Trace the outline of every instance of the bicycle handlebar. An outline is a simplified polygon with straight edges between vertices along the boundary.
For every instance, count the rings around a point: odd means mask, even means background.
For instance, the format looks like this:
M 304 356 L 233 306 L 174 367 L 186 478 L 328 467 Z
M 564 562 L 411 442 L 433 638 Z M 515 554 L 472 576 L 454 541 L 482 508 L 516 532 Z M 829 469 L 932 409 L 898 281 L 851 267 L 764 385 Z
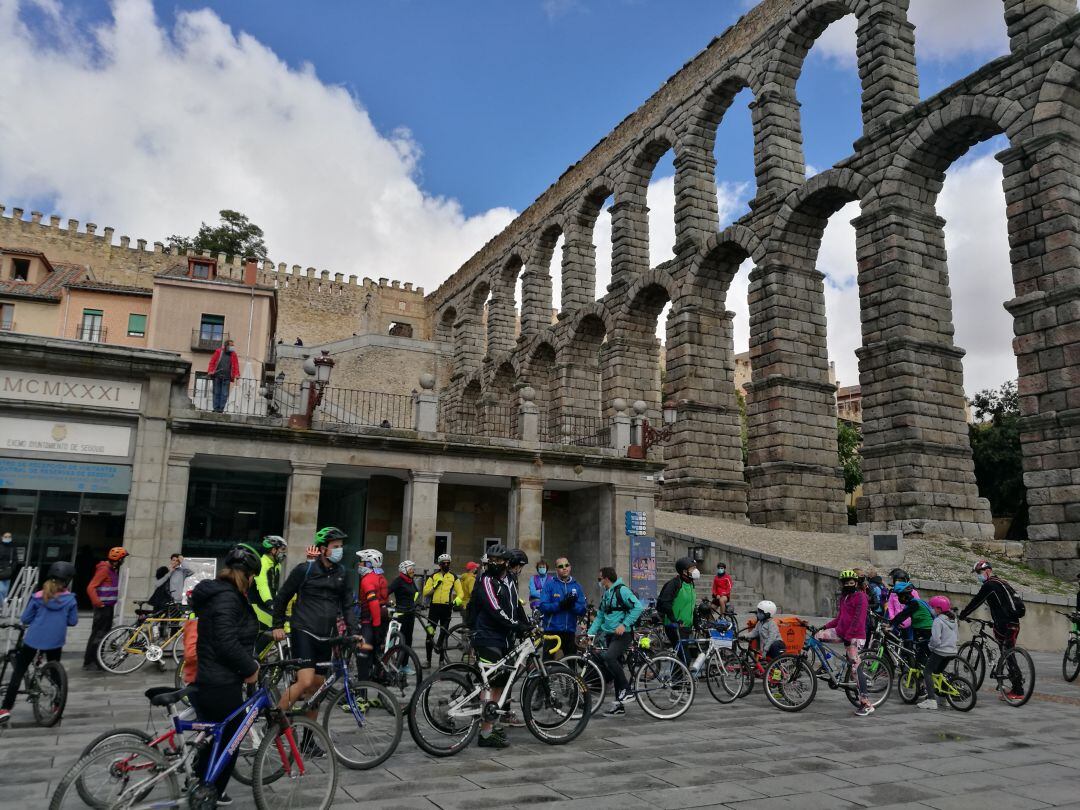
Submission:
M 550 640 L 555 642 L 554 646 L 549 650 L 549 654 L 556 654 L 561 648 L 562 640 L 559 635 L 543 634 L 542 638 L 546 641 Z

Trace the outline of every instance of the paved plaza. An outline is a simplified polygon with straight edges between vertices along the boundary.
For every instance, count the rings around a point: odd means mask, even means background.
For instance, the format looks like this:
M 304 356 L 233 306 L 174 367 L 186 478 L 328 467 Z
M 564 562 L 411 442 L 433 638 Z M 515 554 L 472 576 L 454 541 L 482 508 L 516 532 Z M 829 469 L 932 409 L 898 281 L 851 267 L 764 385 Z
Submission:
M 1022 709 L 1005 707 L 985 688 L 973 713 L 925 712 L 901 704 L 895 695 L 870 718 L 856 718 L 844 696 L 824 688 L 810 708 L 798 714 L 785 714 L 769 706 L 759 688 L 749 697 L 730 706 L 718 705 L 703 688 L 689 714 L 674 722 L 652 721 L 634 705 L 620 718 L 595 717 L 579 740 L 563 748 L 541 745 L 524 729 L 510 729 L 511 747 L 498 752 L 473 747 L 449 759 L 433 759 L 420 752 L 406 730 L 397 753 L 381 768 L 365 772 L 343 770 L 337 804 L 357 808 L 503 808 L 542 804 L 547 808 L 800 808 L 798 809 L 895 806 L 938 809 L 1080 807 L 1080 685 L 1062 682 L 1058 656 L 1038 655 L 1038 696 Z M 146 670 L 127 676 L 84 675 L 78 668 L 77 650 L 70 646 L 71 696 L 62 726 L 52 730 L 31 726 L 29 707 L 17 704 L 12 726 L 0 735 L 0 809 L 43 809 L 53 788 L 83 746 L 107 726 L 145 726 L 151 716 L 140 692 L 148 686 L 171 682 L 171 674 Z M 249 790 L 234 782 L 235 807 L 254 808 Z

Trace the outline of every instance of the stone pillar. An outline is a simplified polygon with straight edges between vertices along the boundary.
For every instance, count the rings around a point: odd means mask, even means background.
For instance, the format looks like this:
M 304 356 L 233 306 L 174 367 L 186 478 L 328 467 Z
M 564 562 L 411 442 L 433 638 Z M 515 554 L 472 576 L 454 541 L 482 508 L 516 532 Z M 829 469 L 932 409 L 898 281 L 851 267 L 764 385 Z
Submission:
M 643 200 L 639 201 L 635 200 L 618 200 L 609 209 L 612 219 L 612 253 L 611 282 L 608 287 L 608 292 L 615 292 L 627 289 L 643 273 L 649 269 L 648 218 L 648 209 Z M 640 196 L 644 197 L 644 189 Z
M 162 516 L 159 534 L 158 558 L 163 559 L 166 553 L 171 554 L 182 549 L 186 519 L 186 510 L 192 453 L 170 452 L 167 463 L 166 481 L 162 506 Z
M 1077 0 L 1004 0 L 1004 15 L 1011 46 L 1014 52 L 1026 49 L 1033 40 L 1050 33 L 1057 26 L 1064 22 L 1077 12 Z
M 521 335 L 528 336 L 542 330 L 550 324 L 552 305 L 552 283 L 549 268 L 530 266 L 522 272 Z
M 747 487 L 743 472 L 740 412 L 734 383 L 733 312 L 715 311 L 703 306 L 680 305 L 667 322 L 667 364 L 664 396 L 677 402 L 678 413 L 671 437 L 664 445 L 664 460 L 668 464 L 661 500 L 666 510 L 746 521 Z
M 715 174 L 716 160 L 712 154 L 701 149 L 687 147 L 677 153 L 674 160 L 675 222 L 676 235 L 675 254 L 680 257 L 696 249 L 708 235 L 716 232 L 719 228 Z
M 411 471 L 409 480 L 405 489 L 402 531 L 401 559 L 413 559 L 417 564 L 418 570 L 433 567 L 435 554 L 435 536 L 437 520 L 439 483 L 442 473 L 425 471 Z
M 919 102 L 918 77 L 915 58 L 915 38 L 914 27 L 906 17 L 907 0 L 876 0 L 876 6 L 859 19 L 857 32 L 859 69 L 862 86 L 862 110 L 864 133 L 868 134 L 888 124 L 890 120 L 905 112 Z
M 494 293 L 488 307 L 487 335 L 488 334 L 486 357 L 499 356 L 513 350 L 515 343 L 514 335 L 516 314 L 513 288 L 508 290 Z
M 1014 317 L 1014 349 L 1018 362 L 1023 460 L 1030 521 L 1025 554 L 1029 565 L 1071 579 L 1080 569 L 1078 542 L 1080 538 L 1080 235 L 1075 224 L 1080 218 L 1080 193 L 1075 180 L 1080 171 L 1080 144 L 1062 132 L 1034 138 L 997 155 L 1004 167 L 1006 199 L 1009 205 L 1009 233 L 1016 297 L 1004 305 Z
M 428 373 L 420 374 L 419 381 L 422 391 L 414 394 L 414 429 L 419 432 L 435 432 L 438 428 L 438 419 L 439 397 L 433 391 L 436 381 L 434 376 Z
M 630 434 L 630 444 L 636 446 L 643 448 L 644 442 L 644 428 L 645 422 L 649 420 L 647 414 L 648 404 L 643 400 L 634 400 L 632 407 L 633 415 L 629 418 L 631 419 Z
M 326 465 L 322 462 L 292 461 L 292 469 L 288 490 L 286 525 L 287 554 L 291 563 L 295 564 L 306 559 L 306 549 L 313 541 L 315 532 L 320 528 L 317 524 L 321 482 L 323 471 Z
M 756 210 L 770 203 L 777 204 L 791 191 L 805 182 L 805 165 L 802 147 L 800 107 L 793 88 L 764 90 L 750 105 L 753 129 L 755 136 L 755 155 L 761 156 L 756 162 L 757 197 L 751 203 L 751 208 Z
M 747 474 L 750 482 L 748 509 L 751 522 L 775 528 L 818 531 L 841 531 L 847 522 L 842 479 L 838 461 L 835 386 L 830 380 L 826 336 L 823 274 L 815 270 L 790 266 L 773 260 L 756 267 L 750 275 L 752 381 L 749 385 L 748 420 L 749 446 Z
M 525 386 L 519 393 L 520 399 L 518 425 L 519 429 L 518 438 L 527 443 L 534 444 L 539 443 L 539 410 L 534 401 L 537 392 L 530 386 Z
M 562 261 L 562 277 L 561 298 L 559 318 L 561 319 L 581 308 L 592 304 L 595 299 L 595 251 L 591 227 L 587 229 L 578 223 L 570 221 L 565 228 Z
M 964 352 L 952 343 L 953 327 L 943 231 L 944 220 L 932 214 L 893 202 L 856 218 L 863 345 L 858 351 L 863 415 L 863 495 L 857 502 L 861 520 L 872 529 L 899 529 L 907 533 L 935 532 L 992 540 L 993 528 L 988 502 L 978 494 L 965 415 L 962 359 Z
M 542 536 L 543 520 L 542 515 L 544 480 L 540 478 L 513 478 L 510 492 L 508 522 L 508 537 L 509 547 L 519 548 L 528 555 L 531 568 L 542 555 Z
M 627 404 L 624 399 L 618 398 L 612 404 L 613 415 L 611 419 L 611 431 L 612 447 L 618 451 L 621 455 L 625 455 L 631 443 L 631 433 L 632 421 L 627 411 Z

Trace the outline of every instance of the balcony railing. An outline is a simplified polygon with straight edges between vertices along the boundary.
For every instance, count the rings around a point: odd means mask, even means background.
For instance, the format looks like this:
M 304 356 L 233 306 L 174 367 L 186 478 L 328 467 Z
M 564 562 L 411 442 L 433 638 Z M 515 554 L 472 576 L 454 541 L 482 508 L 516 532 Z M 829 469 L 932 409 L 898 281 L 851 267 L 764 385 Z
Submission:
M 18 330 L 14 321 L 9 321 L 7 322 L 0 322 L 0 332 L 14 332 Z
M 605 418 L 598 416 L 575 415 L 571 414 L 563 418 L 564 443 L 576 446 L 587 447 L 609 447 L 611 442 L 610 424 Z
M 225 342 L 229 340 L 229 333 L 224 333 L 217 335 L 203 332 L 201 329 L 193 329 L 191 337 L 191 351 L 199 351 L 212 352 L 223 346 Z
M 396 429 L 414 429 L 413 398 L 408 394 L 396 394 L 328 387 L 324 392 L 322 401 L 315 413 L 315 419 L 344 425 L 371 426 Z
M 94 343 L 103 343 L 107 342 L 107 328 L 101 325 L 80 324 L 75 327 L 72 337 L 77 340 Z

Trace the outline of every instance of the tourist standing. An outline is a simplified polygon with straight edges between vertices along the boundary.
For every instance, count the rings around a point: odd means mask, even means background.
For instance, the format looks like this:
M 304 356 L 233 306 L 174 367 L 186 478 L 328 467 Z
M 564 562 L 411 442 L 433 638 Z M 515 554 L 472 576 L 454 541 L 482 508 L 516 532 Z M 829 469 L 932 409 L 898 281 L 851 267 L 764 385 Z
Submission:
M 536 569 L 536 573 L 530 577 L 529 586 L 530 597 L 529 598 L 530 609 L 534 611 L 538 610 L 543 596 L 545 586 L 552 577 L 548 572 L 548 565 L 545 559 L 541 559 L 537 562 Z
M 170 556 L 170 563 L 164 575 L 154 581 L 155 588 L 167 583 L 168 587 L 168 592 L 172 602 L 178 605 L 182 603 L 184 596 L 184 584 L 187 578 L 193 575 L 194 571 L 184 566 L 183 556 L 177 552 Z
M 98 670 L 97 649 L 102 639 L 112 628 L 116 603 L 118 599 L 119 589 L 119 571 L 128 553 L 123 547 L 114 547 L 109 550 L 106 560 L 98 563 L 93 577 L 85 590 L 93 607 L 93 617 L 90 636 L 85 650 L 83 666 L 84 670 Z
M 227 340 L 224 345 L 213 352 L 208 367 L 208 373 L 212 380 L 212 403 L 214 412 L 223 413 L 228 403 L 230 385 L 240 376 L 239 363 L 232 340 Z
M 423 597 L 430 600 L 428 613 L 431 624 L 439 628 L 440 640 L 444 640 L 449 627 L 453 609 L 463 605 L 463 596 L 460 581 L 450 570 L 451 564 L 451 556 L 445 553 L 439 555 L 437 559 L 438 569 L 425 580 L 423 588 Z M 429 634 L 425 640 L 426 664 L 430 669 L 435 642 L 434 634 Z
M 571 566 L 567 558 L 561 557 L 556 560 L 556 576 L 547 578 L 538 607 L 544 618 L 543 625 L 545 633 L 558 636 L 560 640 L 560 648 L 559 657 L 576 654 L 576 639 L 578 618 L 584 614 L 587 606 L 584 588 L 571 576 Z M 545 648 L 545 657 L 552 656 Z

